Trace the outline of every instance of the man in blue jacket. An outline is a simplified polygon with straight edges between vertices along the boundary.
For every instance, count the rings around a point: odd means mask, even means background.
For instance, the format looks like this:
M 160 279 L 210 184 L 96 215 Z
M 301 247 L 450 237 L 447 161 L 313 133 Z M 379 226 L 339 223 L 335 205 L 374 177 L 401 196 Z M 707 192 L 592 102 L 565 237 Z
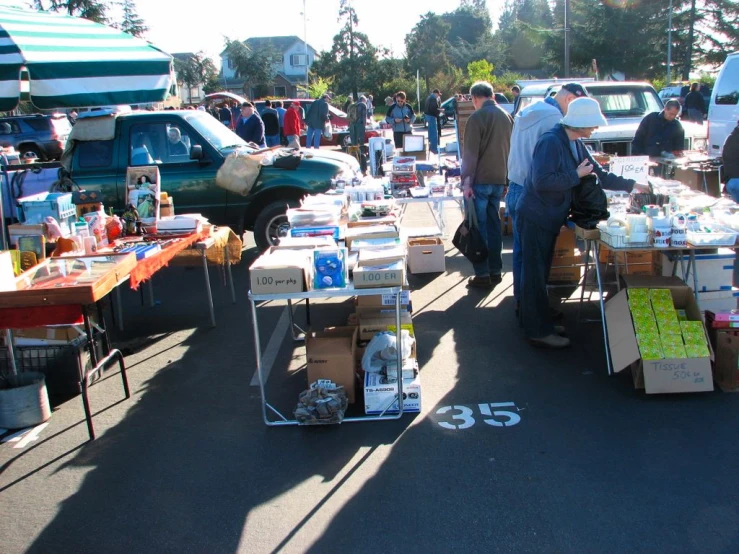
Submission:
M 646 155 L 652 157 L 660 157 L 664 151 L 680 157 L 684 148 L 684 130 L 681 124 L 677 119 L 681 111 L 681 106 L 677 100 L 671 99 L 666 102 L 664 108 L 661 112 L 653 112 L 645 116 L 640 123 L 632 143 L 632 155 Z
M 312 103 L 305 117 L 305 122 L 307 126 L 306 148 L 319 148 L 322 134 L 326 123 L 330 120 L 328 101 L 331 97 L 327 94 L 326 94 Z
M 532 163 L 518 206 L 517 232 L 521 241 L 523 256 L 520 297 L 520 322 L 529 341 L 536 346 L 551 348 L 563 348 L 571 345 L 568 338 L 561 336 L 565 328 L 553 326 L 549 307 L 547 291 L 547 279 L 552 260 L 555 243 L 561 227 L 566 221 L 570 210 L 573 188 L 580 184 L 580 179 L 594 172 L 603 188 L 630 192 L 635 188 L 640 191 L 648 190 L 645 186 L 604 171 L 591 157 L 581 139 L 588 138 L 597 127 L 607 124 L 596 100 L 584 97 L 571 102 L 566 116 L 551 130 L 543 134 L 535 146 Z
M 415 120 L 415 115 L 412 108 L 406 102 L 406 95 L 404 91 L 400 91 L 395 94 L 395 101 L 388 109 L 385 120 L 393 126 L 394 143 L 396 148 L 403 149 L 403 136 L 407 134 L 412 134 L 412 126 Z
M 264 130 L 265 132 L 264 124 L 251 102 L 242 102 L 241 114 L 237 122 L 235 131 L 237 135 L 247 142 L 251 142 L 262 148 L 266 147 Z

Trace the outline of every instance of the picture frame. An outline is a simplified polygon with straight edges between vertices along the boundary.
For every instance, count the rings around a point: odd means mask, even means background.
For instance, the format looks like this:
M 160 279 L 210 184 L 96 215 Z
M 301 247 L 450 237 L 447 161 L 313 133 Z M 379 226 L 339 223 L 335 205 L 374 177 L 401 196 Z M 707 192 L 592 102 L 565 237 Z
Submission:
M 145 224 L 152 224 L 160 219 L 160 207 L 161 183 L 159 170 L 157 166 L 138 166 L 136 167 L 128 167 L 126 177 L 126 206 L 133 204 L 136 208 L 139 214 L 141 221 Z

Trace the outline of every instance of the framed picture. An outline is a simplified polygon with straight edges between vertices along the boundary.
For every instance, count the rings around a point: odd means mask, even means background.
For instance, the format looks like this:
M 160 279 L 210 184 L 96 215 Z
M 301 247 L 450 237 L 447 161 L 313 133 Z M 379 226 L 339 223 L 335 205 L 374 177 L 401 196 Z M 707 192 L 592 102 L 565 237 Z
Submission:
M 161 186 L 159 170 L 157 166 L 139 166 L 127 168 L 126 185 L 126 206 L 133 204 L 136 208 L 143 223 L 153 223 L 160 218 L 160 200 Z

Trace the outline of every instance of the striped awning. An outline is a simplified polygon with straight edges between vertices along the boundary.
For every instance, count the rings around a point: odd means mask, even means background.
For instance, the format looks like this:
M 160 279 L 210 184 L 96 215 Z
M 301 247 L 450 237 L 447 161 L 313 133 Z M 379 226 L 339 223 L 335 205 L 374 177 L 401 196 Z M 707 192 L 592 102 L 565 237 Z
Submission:
M 83 19 L 54 13 L 0 7 L 0 111 L 12 110 L 17 106 L 21 95 L 21 81 L 27 79 L 31 102 L 39 109 L 136 104 L 161 101 L 167 97 L 171 85 L 172 57 L 143 40 L 113 28 Z

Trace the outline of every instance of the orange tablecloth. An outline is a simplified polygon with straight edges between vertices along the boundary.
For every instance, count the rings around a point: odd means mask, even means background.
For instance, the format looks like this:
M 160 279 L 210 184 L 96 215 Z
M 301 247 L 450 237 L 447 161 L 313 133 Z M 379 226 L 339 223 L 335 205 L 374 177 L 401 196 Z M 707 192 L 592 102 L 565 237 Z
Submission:
M 166 266 L 177 254 L 190 247 L 195 243 L 208 237 L 210 231 L 205 231 L 178 239 L 175 243 L 171 244 L 156 254 L 147 258 L 140 260 L 130 274 L 130 280 L 131 288 L 136 290 L 140 283 L 150 279 L 157 271 Z

